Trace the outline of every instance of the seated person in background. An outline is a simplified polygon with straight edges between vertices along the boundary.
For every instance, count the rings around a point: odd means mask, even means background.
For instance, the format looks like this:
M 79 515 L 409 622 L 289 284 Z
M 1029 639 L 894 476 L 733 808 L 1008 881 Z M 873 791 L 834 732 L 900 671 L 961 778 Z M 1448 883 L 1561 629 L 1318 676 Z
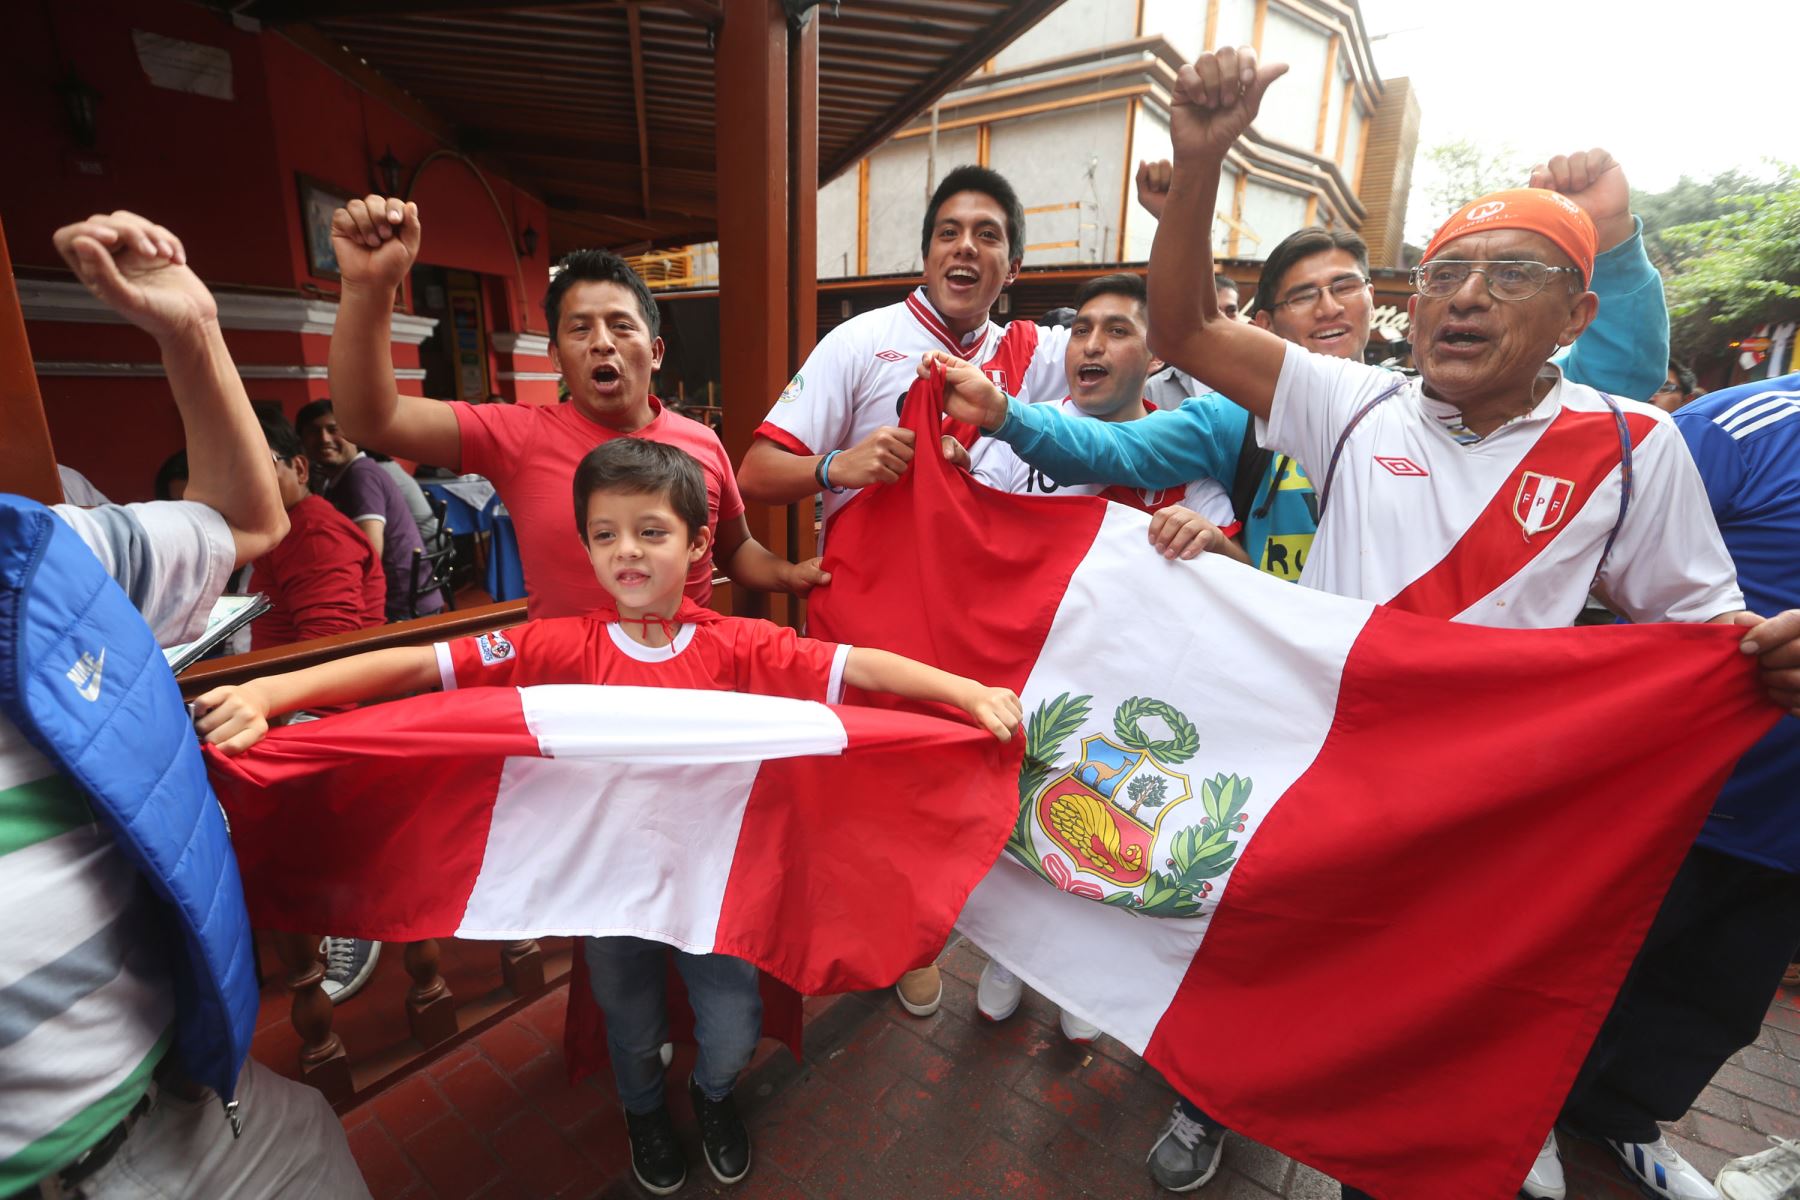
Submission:
M 268 453 L 218 327 L 215 303 L 167 229 L 118 211 L 57 230 L 54 244 L 78 280 L 113 311 L 155 338 L 193 462 L 187 502 L 46 508 L 16 496 L 0 496 L 0 604 L 9 616 L 9 684 L 0 709 L 0 899 L 0 965 L 6 1045 L 0 1068 L 0 1196 L 118 1198 L 150 1196 L 368 1196 L 341 1125 L 317 1090 L 280 1077 L 247 1057 L 259 1006 L 252 938 L 227 830 L 200 765 L 179 693 L 155 650 L 198 635 L 231 569 L 272 547 L 288 529 Z
M 435 590 L 419 594 L 416 614 L 411 607 L 414 586 L 429 577 L 429 566 L 414 555 L 425 547 L 407 498 L 385 469 L 340 434 L 331 400 L 317 400 L 302 407 L 296 415 L 295 427 L 305 447 L 313 475 L 312 487 L 358 527 L 374 549 L 387 578 L 385 616 L 391 622 L 440 611 L 444 606 L 443 596 Z
M 170 455 L 158 469 L 153 486 L 153 494 L 157 500 L 179 500 L 184 498 L 189 478 L 187 452 L 183 450 Z
M 375 451 L 365 451 L 366 456 L 375 461 L 399 490 L 414 521 L 424 547 L 428 552 L 437 544 L 440 531 L 440 523 L 417 480 L 398 462 L 386 455 Z
M 765 621 L 718 616 L 683 594 L 689 570 L 708 555 L 711 537 L 707 489 L 700 463 L 679 448 L 642 438 L 616 438 L 591 451 L 576 468 L 574 487 L 576 527 L 608 605 L 585 616 L 544 619 L 448 644 L 381 650 L 209 692 L 196 702 L 196 725 L 208 742 L 239 754 L 266 734 L 268 716 L 315 704 L 333 704 L 445 687 L 611 684 L 747 692 L 835 702 L 843 685 L 957 705 L 1000 740 L 1009 739 L 1022 717 L 1018 696 L 884 651 L 826 644 Z M 720 954 L 694 955 L 636 937 L 603 937 L 584 940 L 594 995 L 605 1017 L 611 1063 L 627 1119 L 634 1173 L 646 1189 L 663 1196 L 683 1185 L 687 1167 L 667 1109 L 659 1050 L 666 1037 L 664 985 L 672 952 L 698 1018 L 699 1059 L 688 1085 L 708 1167 L 721 1182 L 734 1183 L 750 1170 L 750 1140 L 732 1101 L 732 1088 L 760 1039 L 761 1014 L 757 969 L 743 960 Z
M 252 623 L 251 647 L 255 650 L 383 624 L 387 583 L 374 549 L 351 522 L 321 497 L 308 491 L 309 464 L 297 433 L 285 421 L 262 419 L 262 431 L 274 458 L 278 485 L 291 527 L 285 539 L 254 561 L 246 590 L 266 592 L 272 609 Z

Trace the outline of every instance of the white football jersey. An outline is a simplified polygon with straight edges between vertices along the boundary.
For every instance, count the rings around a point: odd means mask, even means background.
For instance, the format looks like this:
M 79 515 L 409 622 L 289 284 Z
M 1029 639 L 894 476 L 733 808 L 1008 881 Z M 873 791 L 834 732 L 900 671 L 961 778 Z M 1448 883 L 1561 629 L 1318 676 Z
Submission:
M 1172 505 L 1182 505 L 1202 515 L 1231 536 L 1239 529 L 1228 492 L 1219 481 L 1205 477 L 1187 484 L 1160 490 L 1094 483 L 1061 485 L 1020 458 L 1009 444 L 993 439 L 985 439 L 970 468 L 975 478 L 990 487 L 1014 494 L 1045 495 L 1095 495 L 1151 513 Z M 1067 397 L 1060 404 L 1061 411 L 1072 419 L 1092 419 Z
M 1424 395 L 1417 378 L 1369 412 L 1344 442 L 1301 582 L 1305 586 L 1491 627 L 1546 628 L 1570 625 L 1584 606 L 1612 530 L 1620 528 L 1597 580 L 1602 591 L 1633 621 L 1700 621 L 1743 608 L 1742 597 L 1694 462 L 1668 415 L 1644 403 L 1618 400 L 1634 442 L 1630 506 L 1620 525 L 1622 447 L 1616 420 L 1602 395 L 1549 367 L 1557 382 L 1531 413 L 1468 445 L 1451 435 L 1456 409 Z M 1366 402 L 1394 385 L 1394 373 L 1318 354 L 1288 345 L 1269 420 L 1257 425 L 1262 445 L 1297 458 L 1321 493 L 1342 431 Z
M 1004 329 L 990 321 L 959 343 L 927 300 L 922 286 L 902 302 L 859 315 L 830 331 L 817 345 L 774 404 L 756 433 L 796 453 L 809 456 L 853 447 L 880 428 L 897 424 L 900 404 L 917 378 L 918 359 L 928 350 L 944 351 L 980 364 L 1006 393 L 1026 401 L 1059 398 L 1066 394 L 1062 366 L 1069 331 L 1016 321 Z M 824 494 L 824 516 L 826 523 L 856 492 Z

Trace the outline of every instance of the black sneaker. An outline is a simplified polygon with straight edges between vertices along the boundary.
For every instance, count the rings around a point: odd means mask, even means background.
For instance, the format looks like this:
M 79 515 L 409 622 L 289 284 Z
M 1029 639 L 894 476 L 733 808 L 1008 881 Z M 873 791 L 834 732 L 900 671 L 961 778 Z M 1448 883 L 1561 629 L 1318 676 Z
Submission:
M 626 1122 L 631 1151 L 632 1167 L 639 1184 L 653 1195 L 668 1195 L 680 1189 L 686 1181 L 686 1167 L 685 1158 L 666 1105 L 662 1105 L 650 1113 L 640 1115 L 626 1111 Z
M 719 1182 L 727 1184 L 736 1183 L 748 1173 L 751 1161 L 751 1149 L 748 1133 L 737 1111 L 732 1095 L 716 1101 L 707 1098 L 695 1080 L 690 1076 L 689 1087 L 690 1095 L 700 1128 L 705 1160 L 711 1172 Z

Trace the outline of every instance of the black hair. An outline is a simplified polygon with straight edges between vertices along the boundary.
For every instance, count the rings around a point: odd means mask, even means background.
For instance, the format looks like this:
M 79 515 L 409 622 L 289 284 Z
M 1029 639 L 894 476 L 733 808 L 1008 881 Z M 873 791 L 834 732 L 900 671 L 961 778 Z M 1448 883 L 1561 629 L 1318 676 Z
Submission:
M 1011 184 L 998 172 L 986 167 L 968 164 L 953 168 L 943 179 L 932 194 L 922 226 L 921 252 L 923 257 L 928 257 L 940 209 L 948 198 L 962 192 L 976 192 L 987 196 L 998 204 L 1004 215 L 1009 260 L 1017 261 L 1023 257 L 1025 222 L 1023 208 Z
M 1147 310 L 1147 287 L 1144 278 L 1135 274 L 1126 272 L 1099 276 L 1084 283 L 1075 294 L 1074 305 L 1077 312 L 1098 295 L 1119 295 L 1135 301 Z
M 1670 358 L 1668 364 L 1668 371 L 1676 377 L 1684 395 L 1690 395 L 1696 391 L 1698 387 L 1697 378 L 1692 369 L 1674 358 Z
M 1363 239 L 1353 232 L 1311 226 L 1300 229 L 1277 244 L 1266 259 L 1255 291 L 1247 311 L 1252 314 L 1269 310 L 1275 302 L 1284 277 L 1300 260 L 1320 253 L 1339 250 L 1350 253 L 1365 277 L 1370 275 L 1367 246 Z
M 189 479 L 189 468 L 186 450 L 180 450 L 168 457 L 157 470 L 153 486 L 153 494 L 157 500 L 172 500 L 172 486 L 175 481 Z
M 1241 293 L 1241 288 L 1237 281 L 1228 276 L 1221 274 L 1215 274 L 1214 281 L 1215 293 L 1224 290 L 1229 290 Z
M 573 482 L 574 513 L 580 537 L 587 542 L 588 501 L 595 492 L 665 495 L 677 515 L 687 526 L 690 545 L 708 523 L 708 504 L 705 480 L 698 461 L 681 449 L 662 443 L 630 436 L 613 438 L 588 453 L 578 465 Z
M 544 309 L 551 338 L 555 339 L 558 330 L 563 297 L 571 287 L 580 282 L 611 282 L 626 287 L 635 297 L 652 340 L 660 335 L 660 314 L 655 299 L 641 277 L 622 257 L 605 249 L 584 249 L 571 252 L 560 260 L 544 297 Z
M 286 462 L 304 456 L 304 447 L 293 425 L 284 418 L 259 413 L 258 420 L 268 445 L 273 452 Z
M 314 421 L 334 412 L 333 402 L 329 399 L 320 399 L 305 404 L 295 414 L 293 424 L 296 431 L 305 431 Z

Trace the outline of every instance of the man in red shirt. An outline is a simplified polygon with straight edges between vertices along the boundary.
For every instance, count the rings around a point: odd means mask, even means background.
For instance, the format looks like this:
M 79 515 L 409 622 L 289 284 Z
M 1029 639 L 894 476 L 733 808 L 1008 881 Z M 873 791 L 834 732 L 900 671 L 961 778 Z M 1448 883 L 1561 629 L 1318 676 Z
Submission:
M 378 557 L 353 523 L 308 488 L 309 464 L 297 433 L 286 421 L 264 418 L 261 425 L 275 462 L 278 485 L 291 527 L 285 538 L 252 563 L 249 589 L 266 593 L 272 608 L 251 625 L 252 650 L 383 624 L 387 582 Z
M 706 479 L 713 552 L 694 563 L 685 591 L 698 604 L 708 603 L 715 560 L 735 582 L 759 590 L 803 594 L 825 579 L 814 560 L 797 565 L 778 558 L 751 538 L 734 474 L 717 435 L 704 425 L 664 409 L 649 389 L 663 357 L 659 312 L 646 286 L 624 260 L 605 250 L 578 251 L 565 257 L 544 299 L 553 359 L 572 401 L 562 405 L 474 405 L 397 394 L 391 358 L 391 315 L 394 292 L 416 257 L 422 233 L 416 204 L 374 195 L 351 202 L 333 216 L 333 239 L 344 288 L 330 351 L 330 375 L 337 418 L 348 438 L 392 455 L 486 475 L 515 519 L 532 618 L 582 615 L 608 602 L 567 523 L 575 468 L 588 451 L 615 437 L 635 436 L 676 446 L 700 461 Z

